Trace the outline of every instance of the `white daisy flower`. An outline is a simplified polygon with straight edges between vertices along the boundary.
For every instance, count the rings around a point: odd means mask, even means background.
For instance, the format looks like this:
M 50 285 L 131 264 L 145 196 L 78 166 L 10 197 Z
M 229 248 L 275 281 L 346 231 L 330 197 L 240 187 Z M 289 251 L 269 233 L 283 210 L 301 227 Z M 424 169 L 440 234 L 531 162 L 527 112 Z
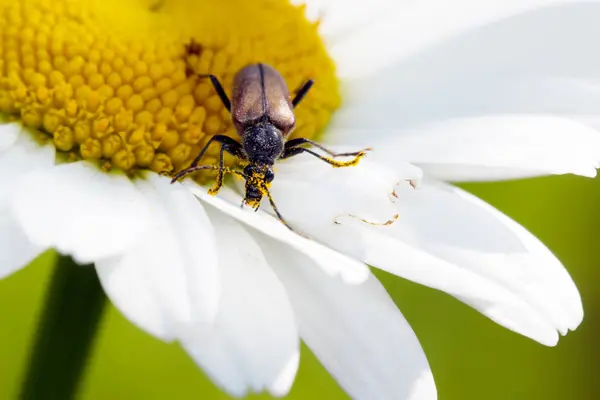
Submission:
M 599 8 L 573 1 L 432 2 L 355 2 L 306 0 L 306 9 L 277 1 L 207 4 L 171 0 L 143 6 L 138 3 L 33 0 L 2 3 L 0 110 L 15 122 L 0 126 L 0 278 L 23 268 L 45 249 L 54 248 L 81 263 L 94 263 L 101 283 L 114 305 L 138 327 L 166 341 L 178 341 L 216 384 L 235 397 L 262 390 L 281 397 L 290 390 L 299 362 L 299 344 L 302 339 L 352 398 L 436 399 L 434 379 L 416 335 L 367 265 L 448 293 L 507 328 L 550 346 L 581 323 L 583 313 L 579 293 L 564 267 L 543 244 L 510 218 L 446 181 L 503 179 L 569 173 L 593 177 L 600 158 L 600 139 L 592 124 L 597 59 L 579 44 L 580 36 L 594 37 Z M 155 171 L 184 169 L 213 134 L 236 136 L 229 117 L 209 83 L 189 73 L 189 68 L 216 74 L 229 92 L 233 74 L 247 63 L 260 61 L 277 67 L 292 88 L 313 77 L 316 85 L 298 108 L 295 136 L 318 137 L 335 148 L 375 148 L 357 167 L 336 169 L 306 154 L 278 164 L 271 192 L 285 220 L 311 239 L 295 234 L 274 218 L 268 202 L 257 212 L 239 207 L 243 193 L 234 185 L 223 187 L 217 196 L 207 195 L 208 186 L 189 180 L 174 185 Z M 186 55 L 185 46 L 192 38 L 199 46 L 193 55 Z M 215 163 L 216 147 L 202 163 Z

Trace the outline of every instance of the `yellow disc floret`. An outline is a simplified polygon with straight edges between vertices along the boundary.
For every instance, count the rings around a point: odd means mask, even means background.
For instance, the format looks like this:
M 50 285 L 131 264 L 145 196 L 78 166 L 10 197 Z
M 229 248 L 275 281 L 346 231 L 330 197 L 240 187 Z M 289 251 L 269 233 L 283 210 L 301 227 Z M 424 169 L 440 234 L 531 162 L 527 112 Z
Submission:
M 315 79 L 315 85 L 296 113 L 297 125 L 294 136 L 314 137 L 326 124 L 339 102 L 333 63 L 328 56 L 317 33 L 317 25 L 306 20 L 303 8 L 292 6 L 287 1 L 261 0 L 62 0 L 0 0 L 0 112 L 18 119 L 25 125 L 49 135 L 56 148 L 73 159 L 98 160 L 102 165 L 130 171 L 140 168 L 148 168 L 158 172 L 171 172 L 186 167 L 212 135 L 225 134 L 237 138 L 228 113 L 208 80 L 199 78 L 197 74 L 215 74 L 229 93 L 234 74 L 247 64 L 260 62 L 272 65 L 282 73 L 292 91 L 309 78 Z M 210 150 L 202 163 L 215 162 L 216 148 Z M 195 42 L 195 54 L 189 54 L 185 47 Z M 228 158 L 226 162 L 231 165 L 235 160 Z

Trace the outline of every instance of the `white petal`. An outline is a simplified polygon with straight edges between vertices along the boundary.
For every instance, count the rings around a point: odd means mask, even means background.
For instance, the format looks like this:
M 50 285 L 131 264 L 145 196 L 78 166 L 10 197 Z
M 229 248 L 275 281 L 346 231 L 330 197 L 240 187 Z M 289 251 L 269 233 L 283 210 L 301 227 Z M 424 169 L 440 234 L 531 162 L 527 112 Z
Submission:
M 277 176 L 273 183 L 271 190 L 280 210 L 292 221 L 295 217 L 295 209 L 310 208 L 315 220 L 326 220 L 330 224 L 333 220 L 352 214 L 370 221 L 384 223 L 396 215 L 395 198 L 392 194 L 396 186 L 409 181 L 419 181 L 422 177 L 421 169 L 408 164 L 397 163 L 395 171 L 388 169 L 371 160 L 378 155 L 370 152 L 356 167 L 333 168 L 328 164 L 308 154 L 300 155 L 277 165 Z M 290 190 L 294 191 L 295 196 L 285 195 Z M 302 214 L 300 220 L 304 219 Z
M 26 266 L 46 248 L 34 244 L 30 241 L 17 222 L 7 204 L 8 199 L 13 193 L 18 182 L 29 173 L 38 169 L 53 168 L 55 155 L 53 146 L 41 146 L 28 134 L 22 132 L 22 127 L 17 124 L 1 124 L 0 129 L 0 279 Z
M 211 224 L 202 206 L 189 191 L 179 185 L 170 185 L 169 179 L 148 173 L 145 180 L 139 179 L 135 181 L 135 186 L 152 207 L 148 220 L 149 228 L 142 237 L 121 256 L 96 262 L 98 274 L 107 294 L 123 314 L 143 329 L 165 340 L 173 340 L 181 329 L 195 321 L 210 323 L 216 318 L 220 293 L 220 284 L 217 268 L 216 244 Z
M 242 198 L 227 187 L 223 187 L 217 196 L 207 195 L 207 189 L 192 182 L 186 182 L 195 195 L 205 202 L 217 208 L 223 212 L 252 227 L 308 255 L 330 275 L 339 275 L 341 279 L 348 283 L 359 283 L 368 278 L 369 270 L 365 265 L 316 242 L 303 237 L 292 232 L 281 223 L 260 209 L 257 213 L 247 208 L 243 209 L 239 207 Z M 343 269 L 338 268 L 343 264 Z M 222 200 L 227 198 L 229 201 Z
M 161 275 L 154 264 L 169 258 L 167 254 L 159 254 L 154 247 L 154 253 L 150 253 L 151 247 L 138 246 L 130 249 L 124 256 L 100 260 L 96 264 L 97 273 L 105 292 L 115 307 L 134 324 L 141 329 L 165 341 L 171 341 L 175 339 L 174 316 L 168 313 L 171 304 L 177 304 L 182 294 L 176 293 L 175 298 L 169 299 L 167 303 L 163 304 L 158 293 L 167 291 L 172 282 L 177 280 L 172 275 L 167 282 L 155 282 Z M 177 314 L 182 314 L 190 310 L 184 307 Z
M 5 277 L 29 264 L 34 259 L 45 249 L 31 244 L 30 242 L 10 213 L 4 208 L 0 208 L 0 279 Z
M 360 244 L 348 237 L 339 237 L 339 224 L 350 219 L 363 220 L 376 224 L 384 224 L 393 222 L 398 214 L 395 204 L 396 199 L 394 189 L 401 184 L 414 183 L 422 178 L 420 169 L 409 164 L 397 165 L 397 173 L 372 161 L 378 154 L 369 153 L 367 159 L 362 160 L 358 166 L 345 168 L 334 168 L 322 161 L 309 155 L 301 155 L 279 164 L 276 178 L 273 183 L 271 191 L 280 211 L 291 225 L 341 252 L 360 259 L 362 252 Z
M 407 160 L 418 165 L 427 173 L 443 180 L 461 181 L 466 180 L 492 180 L 518 178 L 552 174 L 562 174 L 571 173 L 590 177 L 594 177 L 600 162 L 600 133 L 576 121 L 547 116 L 504 115 L 496 116 L 451 119 L 407 129 L 396 134 L 391 130 L 384 133 L 378 138 L 353 132 L 343 140 L 350 142 L 363 142 L 370 141 L 382 160 L 391 167 L 400 160 Z
M 580 0 L 511 0 L 499 2 L 482 2 L 474 0 L 460 0 L 446 3 L 431 0 L 427 1 L 398 2 L 396 7 L 386 10 L 385 16 L 366 26 L 351 31 L 328 47 L 336 63 L 338 73 L 341 78 L 352 78 L 376 73 L 389 64 L 414 57 L 422 57 L 427 50 L 436 47 L 444 51 L 448 41 L 456 37 L 479 40 L 479 52 L 473 56 L 479 56 L 481 62 L 490 56 L 499 67 L 511 62 L 528 62 L 528 57 L 538 57 L 538 53 L 529 51 L 540 46 L 531 46 L 527 33 L 535 33 L 535 38 L 544 36 L 548 37 L 545 48 L 553 50 L 557 57 L 564 54 L 562 45 L 566 42 L 575 44 L 584 42 L 595 35 L 586 36 L 582 42 L 571 41 L 570 30 L 577 30 L 577 21 L 564 15 L 569 9 L 569 4 L 586 3 Z M 529 30 L 513 29 L 514 21 L 523 20 L 521 14 L 526 12 L 536 18 L 538 14 L 550 12 L 563 17 L 554 21 L 555 26 L 535 21 L 529 23 Z M 507 32 L 502 32 L 507 40 L 498 45 L 494 41 L 485 46 L 480 45 L 490 40 L 490 36 L 485 35 L 484 27 L 497 21 L 502 21 L 507 28 Z M 504 46 L 517 47 L 521 41 L 526 43 L 520 48 L 528 50 L 517 57 L 499 57 L 507 55 Z M 461 59 L 461 52 L 448 58 L 449 53 L 445 53 L 447 57 L 442 61 L 443 68 L 434 61 L 431 66 L 442 69 L 446 68 L 446 63 L 453 58 Z M 547 34 L 563 28 L 568 36 L 558 36 L 558 41 Z M 356 8 L 362 5 L 364 9 L 370 7 L 361 2 L 357 2 Z M 565 47 L 568 55 L 574 52 L 573 48 Z M 571 58 L 565 54 L 560 61 Z M 509 27 L 519 33 L 513 35 Z M 598 15 L 593 13 L 590 20 Z M 579 49 L 588 49 L 586 45 Z M 465 69 L 464 76 L 468 76 Z
M 300 353 L 298 352 L 291 358 L 290 358 L 275 380 L 269 385 L 268 390 L 272 395 L 277 397 L 281 397 L 288 393 L 294 381 L 299 367 L 300 357 Z
M 179 243 L 179 251 L 185 261 L 185 274 L 194 312 L 193 318 L 202 322 L 208 322 L 213 321 L 217 313 L 220 294 L 220 281 L 216 248 L 216 240 L 212 225 L 201 203 L 185 188 L 170 184 L 170 179 L 153 173 L 148 173 L 146 178 L 164 204 L 164 208 L 175 229 L 173 235 Z
M 354 31 L 358 30 L 377 22 L 388 12 L 396 6 L 397 2 L 393 0 L 373 0 L 367 3 L 359 0 L 350 2 L 342 0 L 291 0 L 292 5 L 306 5 L 306 18 L 312 21 L 319 22 L 319 32 L 326 42 L 333 44 L 338 40 L 342 40 Z
M 0 154 L 6 149 L 12 146 L 16 141 L 20 133 L 21 128 L 19 124 L 13 123 L 8 124 L 0 124 Z
M 555 327 L 544 318 L 517 294 L 486 277 L 464 268 L 459 264 L 452 263 L 416 247 L 409 245 L 402 241 L 381 234 L 365 227 L 360 227 L 361 235 L 364 245 L 367 249 L 364 260 L 374 266 L 415 282 L 446 292 L 475 308 L 498 323 L 506 327 L 547 345 L 555 345 L 558 340 L 558 335 Z
M 208 206 L 207 211 L 215 228 L 219 258 L 219 268 L 223 284 L 222 298 L 217 319 L 213 326 L 197 325 L 182 336 L 182 344 L 188 352 L 220 386 L 234 396 L 242 396 L 250 392 L 270 391 L 273 395 L 283 396 L 289 391 L 298 366 L 299 342 L 293 311 L 282 286 L 266 261 L 260 249 L 248 232 L 237 221 Z
M 295 251 L 283 251 L 275 240 L 261 236 L 259 240 L 270 263 L 285 286 L 297 316 L 301 337 L 349 395 L 357 399 L 405 399 L 424 400 L 437 398 L 433 377 L 422 349 L 412 330 L 383 287 L 372 274 L 366 282 L 359 285 L 347 285 L 326 275 L 306 256 Z
M 0 144 L 0 204 L 4 203 L 10 195 L 14 192 L 17 185 L 27 174 L 39 169 L 51 169 L 54 165 L 55 151 L 53 146 L 49 145 L 41 145 L 36 142 L 29 133 L 21 132 L 19 124 L 11 124 L 9 125 L 0 125 L 0 138 L 5 137 L 4 142 Z M 5 144 L 7 146 L 2 149 Z
M 552 173 L 572 172 L 588 176 L 593 175 L 599 157 L 597 135 L 591 130 L 567 121 L 554 123 L 543 115 L 554 115 L 587 123 L 597 112 L 597 105 L 600 100 L 600 58 L 597 53 L 589 51 L 590 38 L 600 35 L 599 24 L 600 6 L 597 2 L 563 1 L 536 1 L 469 4 L 462 2 L 449 4 L 468 19 L 479 11 L 524 8 L 529 12 L 470 29 L 394 62 L 389 68 L 361 79 L 344 81 L 344 107 L 335 116 L 332 126 L 338 143 L 372 145 L 378 150 L 387 149 L 390 162 L 399 158 L 417 163 L 441 179 L 472 180 L 524 177 Z M 483 164 L 477 156 L 488 158 L 490 151 L 480 151 L 482 146 L 472 148 L 470 139 L 493 148 L 500 140 L 512 140 L 515 153 L 498 150 Z M 555 155 L 569 136 L 555 137 L 557 131 L 566 132 L 576 132 L 566 148 L 566 154 Z M 534 141 L 547 131 L 553 139 L 536 147 Z M 453 155 L 462 156 L 466 153 L 470 155 L 463 164 Z M 443 10 L 436 6 L 428 11 L 436 15 Z M 427 1 L 414 7 L 427 9 Z M 527 165 L 528 158 L 539 165 Z M 515 130 L 523 131 L 517 138 L 514 134 Z M 422 35 L 414 35 L 417 41 L 423 39 Z M 455 22 L 444 14 L 450 25 Z M 386 59 L 390 59 L 389 52 L 384 52 Z
M 12 208 L 23 229 L 34 244 L 41 247 L 54 247 L 61 253 L 71 255 L 80 263 L 88 263 L 119 254 L 132 245 L 147 228 L 150 217 L 150 211 L 146 202 L 127 177 L 117 174 L 105 174 L 87 162 L 76 162 L 34 172 L 25 176 L 16 188 L 12 201 Z
M 519 225 L 488 205 L 459 189 L 446 185 L 425 183 L 421 190 L 400 192 L 404 199 L 400 206 L 401 218 L 391 229 L 376 231 L 370 227 L 360 226 L 369 251 L 364 261 L 404 277 L 447 292 L 467 303 L 500 324 L 547 345 L 554 345 L 558 339 L 557 331 L 563 334 L 579 325 L 583 316 L 581 301 L 578 291 L 565 269 L 546 247 Z
M 441 122 L 450 118 L 465 118 L 501 114 L 548 114 L 566 117 L 582 118 L 597 114 L 596 104 L 600 99 L 600 84 L 589 77 L 555 76 L 531 71 L 504 73 L 497 71 L 483 71 L 474 69 L 468 77 L 468 83 L 463 71 L 457 71 L 453 76 L 444 68 L 433 68 L 429 71 L 423 71 L 424 66 L 417 66 L 422 74 L 415 76 L 416 71 L 410 75 L 412 79 L 404 77 L 406 71 L 394 70 L 363 80 L 346 82 L 347 96 L 340 114 L 339 125 L 349 128 L 375 129 L 374 134 L 378 135 L 387 131 L 400 130 Z M 397 92 L 403 92 L 404 96 L 398 96 Z M 393 104 L 393 113 L 389 112 Z M 379 87 L 376 92 L 372 87 Z

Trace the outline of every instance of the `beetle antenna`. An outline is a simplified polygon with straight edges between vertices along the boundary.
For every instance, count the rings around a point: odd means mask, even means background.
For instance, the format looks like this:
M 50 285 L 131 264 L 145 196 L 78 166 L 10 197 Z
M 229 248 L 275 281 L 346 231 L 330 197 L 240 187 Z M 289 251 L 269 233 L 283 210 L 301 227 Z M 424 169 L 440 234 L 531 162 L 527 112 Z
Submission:
M 278 219 L 289 229 L 293 231 L 295 231 L 293 229 L 287 222 L 283 217 L 276 206 L 270 191 L 269 189 L 265 187 L 268 198 L 271 205 Z
M 222 171 L 226 173 L 230 173 L 241 177 L 247 180 L 247 176 L 243 172 L 226 167 L 222 167 L 215 165 L 201 165 L 203 166 L 198 166 L 187 168 L 183 170 L 178 173 L 172 178 L 171 183 L 175 182 L 186 175 L 199 170 L 215 170 Z

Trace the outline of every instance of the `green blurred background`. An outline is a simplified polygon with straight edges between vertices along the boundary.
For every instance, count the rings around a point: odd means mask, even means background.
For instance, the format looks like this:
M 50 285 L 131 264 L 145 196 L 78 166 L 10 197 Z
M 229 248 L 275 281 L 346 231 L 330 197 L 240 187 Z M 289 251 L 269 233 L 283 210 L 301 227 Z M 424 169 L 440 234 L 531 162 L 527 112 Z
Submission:
M 600 333 L 600 290 L 595 289 L 600 276 L 597 260 L 600 241 L 597 235 L 600 224 L 600 178 L 593 180 L 569 176 L 487 184 L 471 184 L 463 186 L 514 218 L 536 235 L 563 261 L 580 289 L 586 314 L 582 326 L 562 339 L 556 348 L 548 348 L 500 327 L 463 304 L 444 294 L 384 273 L 378 275 L 415 330 L 426 352 L 435 376 L 440 400 L 498 399 L 600 399 L 600 381 L 596 375 L 600 368 L 600 352 L 597 339 Z M 111 306 L 105 317 L 80 397 L 84 399 L 126 398 L 131 399 L 227 399 L 210 382 L 177 345 L 168 345 L 156 340 L 134 327 Z M 49 252 L 28 268 L 0 282 L 0 399 L 16 398 L 28 355 L 28 351 L 50 274 L 54 255 Z M 305 347 L 298 377 L 288 399 L 337 399 L 348 398 Z

